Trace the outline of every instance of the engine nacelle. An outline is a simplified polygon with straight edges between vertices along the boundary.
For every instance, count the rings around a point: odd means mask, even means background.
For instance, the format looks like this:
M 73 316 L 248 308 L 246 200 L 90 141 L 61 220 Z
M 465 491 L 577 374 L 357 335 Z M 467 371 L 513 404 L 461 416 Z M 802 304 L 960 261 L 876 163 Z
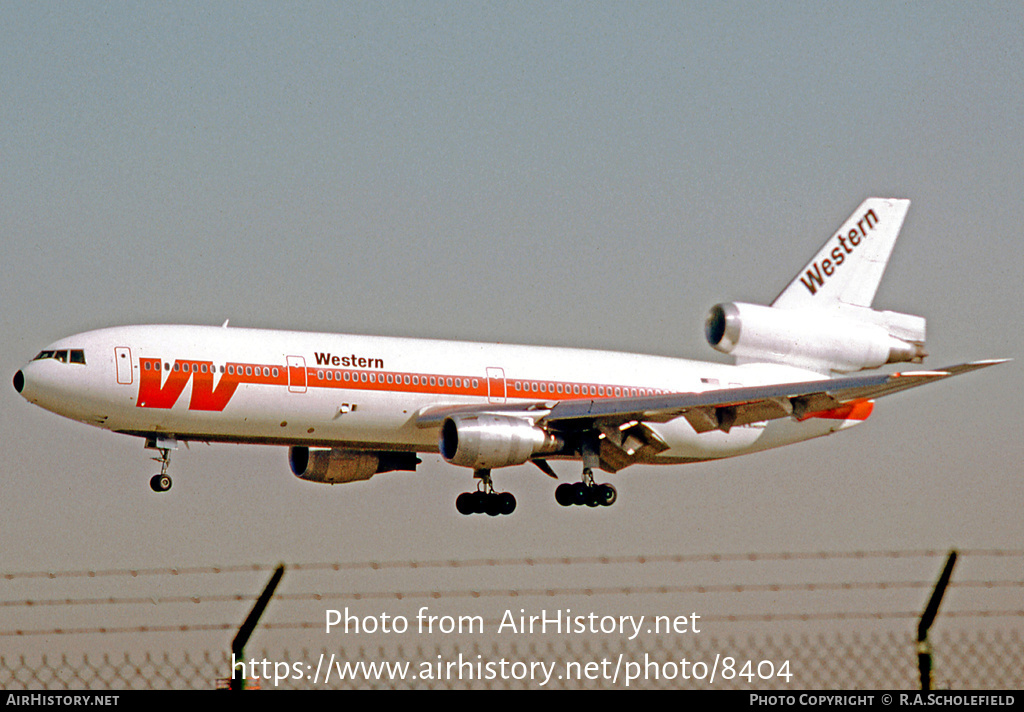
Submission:
M 713 306 L 705 322 L 705 335 L 710 345 L 721 352 L 734 355 L 739 363 L 758 361 L 785 364 L 818 371 L 829 370 L 845 373 L 878 367 L 887 363 L 910 362 L 920 363 L 924 356 L 925 320 L 920 317 L 892 312 L 882 312 L 859 307 L 848 307 L 831 311 L 786 309 L 741 303 L 726 303 Z
M 450 463 L 475 469 L 487 469 L 525 464 L 534 455 L 556 452 L 565 446 L 561 438 L 535 425 L 531 421 L 510 416 L 481 414 L 479 415 L 453 416 L 446 419 L 442 426 L 439 444 L 441 455 Z
M 337 448 L 312 448 L 301 446 L 289 447 L 289 464 L 292 472 L 301 479 L 313 482 L 333 484 L 369 480 L 374 474 L 396 470 L 414 471 L 420 461 L 414 453 L 385 453 L 354 451 Z

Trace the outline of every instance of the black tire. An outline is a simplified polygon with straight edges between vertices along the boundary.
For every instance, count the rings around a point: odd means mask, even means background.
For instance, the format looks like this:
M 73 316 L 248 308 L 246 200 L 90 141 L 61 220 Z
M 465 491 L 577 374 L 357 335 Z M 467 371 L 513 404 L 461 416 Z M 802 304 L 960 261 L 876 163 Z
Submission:
M 557 503 L 564 507 L 572 506 L 574 503 L 573 485 L 568 483 L 562 483 L 556 488 L 555 497 Z
M 474 513 L 475 509 L 474 505 L 475 505 L 473 493 L 464 492 L 457 497 L 455 505 L 458 512 L 463 515 L 470 515 Z
M 171 488 L 172 484 L 171 478 L 165 474 L 157 474 L 152 477 L 150 481 L 150 487 L 155 492 L 165 492 Z
M 588 494 L 589 488 L 582 482 L 572 484 L 573 504 L 578 505 L 586 505 L 588 498 Z
M 597 486 L 599 503 L 603 506 L 611 506 L 617 499 L 617 490 L 610 484 L 605 483 Z
M 510 493 L 506 492 L 498 495 L 499 510 L 502 515 L 509 515 L 513 513 L 516 507 L 516 498 Z

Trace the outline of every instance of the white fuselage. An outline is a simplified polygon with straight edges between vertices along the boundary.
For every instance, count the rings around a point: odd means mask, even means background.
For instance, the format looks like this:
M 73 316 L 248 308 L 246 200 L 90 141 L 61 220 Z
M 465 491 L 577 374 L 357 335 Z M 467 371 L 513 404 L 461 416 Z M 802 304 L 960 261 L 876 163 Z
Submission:
M 576 349 L 218 327 L 157 325 L 119 327 L 86 332 L 55 342 L 43 352 L 57 355 L 32 360 L 20 373 L 22 395 L 33 403 L 64 416 L 113 431 L 142 436 L 164 434 L 185 440 L 341 447 L 356 450 L 438 452 L 438 428 L 417 425 L 418 413 L 441 406 L 474 405 L 497 408 L 504 404 L 640 396 L 822 379 L 821 374 L 779 365 L 755 364 L 736 366 L 636 354 Z M 739 455 L 817 437 L 860 422 L 836 417 L 788 418 L 699 434 L 682 418 L 650 426 L 670 447 L 656 457 L 657 462 L 680 463 Z M 59 355 L 74 350 L 82 353 L 84 364 Z

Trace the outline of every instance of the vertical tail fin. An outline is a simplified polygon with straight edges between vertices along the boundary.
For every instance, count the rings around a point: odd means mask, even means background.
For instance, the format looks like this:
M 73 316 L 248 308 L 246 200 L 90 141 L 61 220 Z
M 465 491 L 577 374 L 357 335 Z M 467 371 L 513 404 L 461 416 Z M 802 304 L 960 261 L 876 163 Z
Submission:
M 787 287 L 780 293 L 770 306 L 786 309 L 813 307 L 839 307 L 844 305 L 870 308 L 909 207 L 910 200 L 887 198 L 869 198 L 862 203 Z

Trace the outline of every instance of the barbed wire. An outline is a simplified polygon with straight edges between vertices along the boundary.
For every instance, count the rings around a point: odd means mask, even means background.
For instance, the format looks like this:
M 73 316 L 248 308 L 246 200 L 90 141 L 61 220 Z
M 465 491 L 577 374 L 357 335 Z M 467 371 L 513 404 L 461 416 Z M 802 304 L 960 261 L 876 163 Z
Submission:
M 552 587 L 513 589 L 469 589 L 442 591 L 334 592 L 277 593 L 273 597 L 278 601 L 385 600 L 507 597 L 643 595 L 779 592 L 854 591 L 916 589 L 933 586 L 930 581 L 848 581 L 842 582 L 780 583 L 760 584 L 707 584 L 591 587 Z M 55 599 L 31 599 L 0 601 L 0 607 L 37 607 L 107 605 L 172 604 L 193 604 L 256 601 L 257 595 L 250 593 L 228 594 L 75 598 Z M 960 588 L 1024 588 L 1024 581 L 972 581 L 954 581 L 949 586 Z
M 456 559 L 347 562 L 312 562 L 288 564 L 289 571 L 334 571 L 486 567 L 541 566 L 619 565 L 625 564 L 708 563 L 890 558 L 894 559 L 942 557 L 948 555 L 948 550 L 925 549 L 904 551 L 888 550 L 839 552 L 728 553 L 698 554 L 594 556 L 576 557 L 531 557 Z M 265 572 L 274 570 L 278 564 L 255 564 L 241 565 L 95 569 L 9 572 L 1 575 L 6 580 L 33 578 L 91 578 L 114 577 L 175 576 Z M 1024 550 L 982 549 L 958 550 L 959 556 L 980 557 L 1024 557 Z
M 349 591 L 277 593 L 274 600 L 293 603 L 334 601 L 415 600 L 603 596 L 649 596 L 681 594 L 717 594 L 855 592 L 928 589 L 933 581 L 910 581 L 856 581 L 788 583 L 729 583 L 713 584 L 552 587 L 399 591 Z M 287 566 L 292 571 L 332 571 L 531 566 L 584 566 L 781 561 L 935 558 L 948 555 L 944 550 L 875 551 L 609 556 L 488 558 L 460 560 L 337 562 L 301 563 Z M 0 602 L 0 609 L 106 606 L 168 605 L 252 602 L 258 597 L 252 592 L 243 593 L 19 599 Z M 276 568 L 265 564 L 249 565 L 70 570 L 3 573 L 4 580 L 176 576 L 263 572 Z M 20 636 L 222 631 L 236 629 L 237 623 L 192 623 L 188 624 L 103 626 L 0 630 L 0 637 Z M 705 621 L 736 622 L 829 621 L 917 619 L 919 611 L 858 612 L 836 611 L 812 613 L 757 613 L 701 616 Z M 944 618 L 1022 618 L 1024 609 L 946 611 Z M 952 587 L 967 589 L 997 589 L 1024 588 L 1024 580 L 969 580 L 951 582 Z M 1023 550 L 973 549 L 959 551 L 962 557 L 1024 557 Z M 268 630 L 323 629 L 323 622 L 298 621 L 294 622 L 265 622 L 261 627 Z
M 705 623 L 759 623 L 782 622 L 914 620 L 920 618 L 920 611 L 858 612 L 835 611 L 815 613 L 786 613 L 701 615 L 700 620 Z M 100 634 L 188 633 L 216 631 L 236 631 L 239 623 L 147 625 L 131 626 L 100 626 L 73 628 L 27 629 L 0 631 L 0 637 L 57 636 L 66 635 Z M 973 618 L 1024 618 L 1024 609 L 1011 610 L 966 610 L 942 612 L 944 618 L 964 619 Z M 264 622 L 260 624 L 260 630 L 324 630 L 325 622 L 321 621 Z M 481 619 L 485 626 L 493 627 L 501 623 L 499 619 Z

